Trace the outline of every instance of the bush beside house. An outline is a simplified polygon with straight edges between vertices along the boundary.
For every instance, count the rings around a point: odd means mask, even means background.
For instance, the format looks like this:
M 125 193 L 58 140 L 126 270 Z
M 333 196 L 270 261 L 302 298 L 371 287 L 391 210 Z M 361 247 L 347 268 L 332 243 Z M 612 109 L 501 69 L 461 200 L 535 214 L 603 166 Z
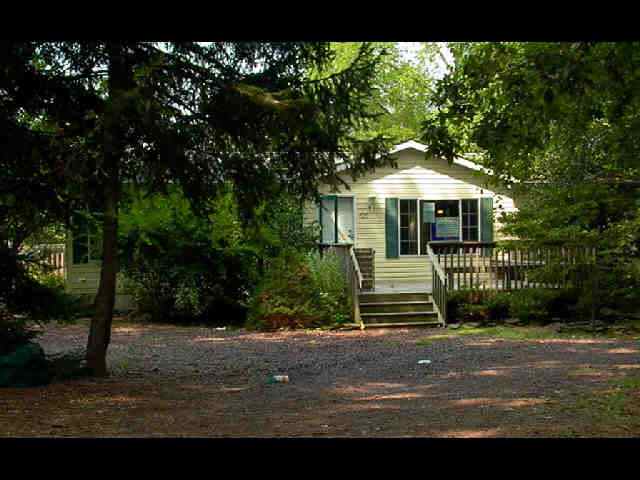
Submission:
M 579 292 L 575 290 L 529 289 L 507 292 L 503 291 L 461 290 L 452 292 L 448 298 L 447 309 L 448 323 L 454 323 L 464 321 L 481 322 L 494 321 L 498 322 L 511 318 L 516 319 L 523 323 L 548 323 L 555 319 L 567 320 L 574 319 L 586 314 L 585 305 L 581 304 Z
M 338 256 L 334 253 L 329 252 L 322 256 L 315 252 L 304 254 L 293 251 L 288 251 L 272 261 L 267 267 L 267 271 L 253 294 L 249 307 L 247 327 L 253 329 L 273 330 L 279 328 L 301 328 L 335 326 L 349 321 L 351 308 L 350 297 L 347 292 L 345 279 Z
M 241 219 L 233 190 L 230 186 L 208 205 L 208 215 L 197 215 L 184 195 L 177 189 L 164 196 L 133 196 L 120 218 L 121 280 L 133 295 L 137 310 L 132 316 L 158 322 L 244 325 L 251 295 L 258 284 L 264 280 L 263 274 L 284 259 L 281 252 L 288 250 L 299 256 L 314 246 L 315 235 L 312 229 L 301 225 L 302 211 L 299 203 L 284 195 L 258 207 L 252 219 Z M 283 266 L 281 270 L 294 269 L 293 265 Z M 309 276 L 316 270 L 310 269 Z

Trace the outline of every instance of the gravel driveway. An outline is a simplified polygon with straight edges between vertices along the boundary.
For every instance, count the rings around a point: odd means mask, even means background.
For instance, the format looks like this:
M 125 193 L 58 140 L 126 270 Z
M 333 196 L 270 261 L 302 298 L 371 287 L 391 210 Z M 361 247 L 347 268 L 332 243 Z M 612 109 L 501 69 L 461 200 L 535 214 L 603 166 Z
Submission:
M 637 340 L 594 339 L 513 341 L 470 335 L 419 344 L 420 339 L 443 332 L 438 329 L 391 329 L 339 332 L 294 332 L 260 333 L 203 328 L 115 323 L 108 359 L 113 374 L 108 379 L 68 381 L 37 389 L 6 389 L 0 392 L 0 435 L 15 436 L 263 436 L 522 436 L 603 435 L 591 418 L 570 408 L 576 400 L 604 390 L 613 378 L 640 374 L 640 345 Z M 49 326 L 39 340 L 48 354 L 84 347 L 88 331 L 85 323 L 71 326 Z M 288 374 L 289 384 L 268 384 L 270 374 Z M 638 436 L 640 431 L 621 429 L 608 434 Z M 431 360 L 431 364 L 419 364 L 418 360 Z

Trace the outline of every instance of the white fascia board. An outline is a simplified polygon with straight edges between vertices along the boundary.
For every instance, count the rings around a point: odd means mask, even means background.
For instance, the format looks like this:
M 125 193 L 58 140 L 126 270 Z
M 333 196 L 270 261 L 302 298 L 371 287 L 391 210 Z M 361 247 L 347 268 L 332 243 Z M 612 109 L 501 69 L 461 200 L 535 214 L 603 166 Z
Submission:
M 427 145 L 411 140 L 394 146 L 389 153 L 393 155 L 403 151 L 411 149 L 426 153 L 427 149 Z M 472 161 L 460 158 L 455 158 L 453 163 L 462 167 L 482 172 L 488 175 L 493 175 L 492 171 Z M 348 165 L 340 160 L 336 166 L 336 171 L 341 172 L 348 169 Z

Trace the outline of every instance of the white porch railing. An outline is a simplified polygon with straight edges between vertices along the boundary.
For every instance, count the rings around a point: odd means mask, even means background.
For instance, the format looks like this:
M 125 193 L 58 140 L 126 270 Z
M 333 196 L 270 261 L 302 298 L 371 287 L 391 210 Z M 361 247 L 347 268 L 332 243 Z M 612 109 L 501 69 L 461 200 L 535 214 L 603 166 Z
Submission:
M 440 321 L 446 324 L 446 309 L 448 291 L 464 289 L 497 290 L 512 290 L 530 288 L 566 288 L 573 287 L 582 288 L 587 276 L 591 275 L 596 257 L 595 248 L 587 246 L 559 246 L 531 247 L 514 242 L 500 246 L 492 242 L 476 242 L 472 243 L 452 242 L 430 242 L 427 247 L 428 257 L 432 265 L 433 301 Z

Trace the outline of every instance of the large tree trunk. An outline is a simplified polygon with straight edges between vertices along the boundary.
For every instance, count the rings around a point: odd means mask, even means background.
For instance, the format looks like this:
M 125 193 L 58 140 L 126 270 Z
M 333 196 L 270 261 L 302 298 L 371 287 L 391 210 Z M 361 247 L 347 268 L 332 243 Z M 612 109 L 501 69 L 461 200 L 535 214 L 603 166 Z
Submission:
M 108 374 L 106 359 L 107 350 L 110 340 L 112 318 L 115 300 L 116 284 L 116 276 L 118 269 L 117 248 L 118 226 L 118 208 L 120 196 L 120 161 L 124 151 L 122 138 L 124 121 L 120 114 L 124 105 L 123 93 L 130 85 L 132 73 L 121 48 L 117 46 L 109 46 L 109 88 L 110 104 L 104 119 L 103 169 L 104 175 L 102 185 L 103 224 L 101 273 L 98 291 L 95 301 L 95 312 L 91 323 L 86 354 L 87 366 L 94 376 L 104 376 Z
M 106 354 L 110 339 L 111 327 L 116 288 L 116 275 L 118 270 L 117 253 L 118 193 L 116 186 L 109 185 L 105 186 L 104 209 L 102 262 L 99 287 L 95 302 L 95 312 L 91 323 L 86 354 L 87 366 L 95 376 L 107 376 Z

